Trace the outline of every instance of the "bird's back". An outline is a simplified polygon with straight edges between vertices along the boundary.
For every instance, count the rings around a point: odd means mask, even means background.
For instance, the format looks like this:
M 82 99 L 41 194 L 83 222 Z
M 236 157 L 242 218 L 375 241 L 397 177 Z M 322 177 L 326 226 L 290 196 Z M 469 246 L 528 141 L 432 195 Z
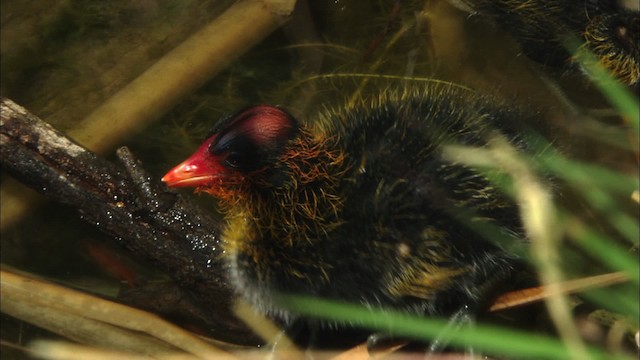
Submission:
M 341 224 L 326 235 L 327 240 L 319 252 L 332 263 L 325 267 L 334 281 L 322 295 L 386 306 L 394 306 L 429 313 L 446 312 L 479 300 L 494 283 L 507 277 L 514 264 L 514 258 L 476 230 L 478 224 L 486 223 L 507 237 L 524 241 L 517 206 L 482 173 L 462 164 L 456 164 L 442 154 L 446 145 L 484 146 L 497 133 L 512 141 L 516 147 L 527 150 L 517 131 L 525 116 L 511 108 L 497 105 L 468 91 L 442 86 L 418 92 L 391 93 L 373 103 L 331 112 L 322 121 L 324 131 L 336 134 L 349 162 L 349 172 L 343 177 L 339 192 L 344 201 L 340 216 Z

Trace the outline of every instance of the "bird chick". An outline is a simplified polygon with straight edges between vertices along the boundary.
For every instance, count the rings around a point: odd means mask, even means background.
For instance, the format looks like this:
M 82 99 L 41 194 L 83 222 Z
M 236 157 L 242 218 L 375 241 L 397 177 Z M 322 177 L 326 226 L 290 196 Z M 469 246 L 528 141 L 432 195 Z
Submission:
M 506 106 L 498 105 L 470 91 L 448 85 L 430 85 L 426 89 L 390 91 L 371 101 L 321 114 L 307 126 L 301 124 L 282 108 L 266 105 L 252 106 L 220 121 L 193 155 L 167 173 L 162 180 L 170 187 L 193 187 L 217 197 L 226 220 L 223 236 L 225 259 L 230 267 L 230 280 L 239 294 L 259 309 L 280 319 L 290 320 L 294 317 L 276 302 L 273 296 L 281 293 L 300 294 L 424 314 L 450 314 L 464 306 L 477 307 L 486 299 L 491 288 L 511 276 L 519 261 L 515 257 L 472 229 L 471 223 L 488 222 L 516 241 L 525 241 L 516 205 L 481 172 L 442 156 L 444 147 L 450 145 L 485 146 L 492 136 L 505 136 L 519 150 L 530 151 L 517 129 L 533 117 Z
M 568 47 L 568 41 L 580 41 L 582 47 L 594 55 L 599 64 L 624 84 L 637 87 L 640 83 L 640 16 L 637 7 L 627 6 L 616 0 L 584 0 L 580 1 L 544 0 L 449 0 L 456 6 L 469 12 L 490 15 L 506 31 L 510 33 L 520 44 L 524 53 L 533 60 L 548 67 L 570 72 L 581 67 L 576 57 L 572 55 Z

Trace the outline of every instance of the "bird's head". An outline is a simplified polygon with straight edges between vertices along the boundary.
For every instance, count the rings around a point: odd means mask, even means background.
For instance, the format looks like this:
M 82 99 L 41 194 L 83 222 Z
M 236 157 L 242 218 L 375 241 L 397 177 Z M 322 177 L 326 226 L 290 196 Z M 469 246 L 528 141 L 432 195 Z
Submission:
M 273 106 L 265 105 L 258 105 L 243 110 L 220 121 L 213 129 L 210 135 L 190 157 L 169 171 L 162 179 L 169 187 L 194 187 L 199 190 L 208 192 L 217 197 L 224 198 L 229 191 L 233 191 L 230 187 L 236 186 L 248 179 L 254 178 L 265 171 L 276 161 L 288 142 L 295 137 L 299 130 L 299 125 L 293 117 L 281 109 Z

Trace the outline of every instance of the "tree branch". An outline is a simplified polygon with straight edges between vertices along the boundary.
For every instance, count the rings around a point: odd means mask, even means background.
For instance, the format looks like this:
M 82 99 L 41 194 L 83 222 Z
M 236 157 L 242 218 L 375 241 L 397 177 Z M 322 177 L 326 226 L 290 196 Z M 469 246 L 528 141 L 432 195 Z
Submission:
M 24 183 L 54 200 L 77 209 L 83 218 L 114 237 L 116 241 L 143 259 L 149 261 L 159 269 L 167 273 L 205 309 L 202 313 L 210 315 L 204 320 L 219 333 L 221 339 L 244 342 L 253 338 L 243 324 L 233 316 L 230 310 L 234 296 L 231 288 L 226 279 L 227 267 L 220 259 L 220 227 L 218 221 L 198 207 L 177 194 L 169 191 L 156 180 L 150 178 L 126 148 L 118 149 L 118 155 L 125 166 L 118 166 L 103 159 L 72 141 L 43 121 L 10 100 L 2 98 L 0 102 L 0 137 L 2 168 Z

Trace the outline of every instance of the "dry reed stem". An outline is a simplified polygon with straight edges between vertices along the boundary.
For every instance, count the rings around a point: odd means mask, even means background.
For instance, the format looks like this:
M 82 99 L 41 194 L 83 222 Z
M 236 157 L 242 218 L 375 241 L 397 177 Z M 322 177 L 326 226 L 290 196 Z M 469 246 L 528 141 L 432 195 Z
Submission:
M 552 293 L 543 286 L 539 286 L 510 292 L 503 294 L 496 299 L 488 311 L 493 312 L 512 308 L 543 300 Z M 622 272 L 616 272 L 566 281 L 553 288 L 560 290 L 564 294 L 570 294 L 596 288 L 614 285 L 628 281 L 628 276 Z
M 181 350 L 201 358 L 207 358 L 213 354 L 222 359 L 234 359 L 234 357 L 212 346 L 190 333 L 150 313 L 83 293 L 28 276 L 15 273 L 2 269 L 0 273 L 0 290 L 2 294 L 2 312 L 77 341 L 93 345 L 150 355 L 154 355 Z
M 292 360 L 306 358 L 301 350 L 296 347 L 292 340 L 287 337 L 283 330 L 282 330 L 270 320 L 261 314 L 257 312 L 247 303 L 239 299 L 234 311 L 236 316 L 245 322 L 248 327 L 262 338 L 272 349 L 273 354 L 279 359 L 284 360 Z

